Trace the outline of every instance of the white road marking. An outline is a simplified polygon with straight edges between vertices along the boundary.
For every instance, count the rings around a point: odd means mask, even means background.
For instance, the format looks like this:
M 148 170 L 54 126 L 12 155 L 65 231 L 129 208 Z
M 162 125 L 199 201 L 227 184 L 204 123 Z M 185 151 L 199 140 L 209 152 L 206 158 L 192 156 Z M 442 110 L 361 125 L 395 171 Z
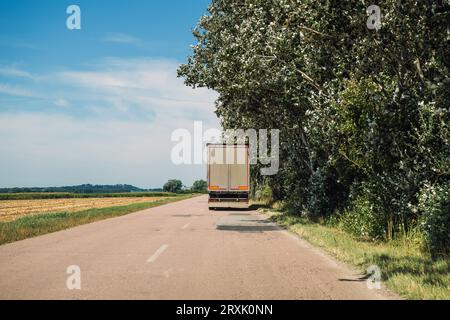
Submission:
M 164 244 L 147 260 L 148 263 L 152 263 L 152 262 L 156 261 L 156 260 L 168 247 L 168 245 L 166 244 Z
M 183 229 L 183 230 L 189 227 L 190 223 L 188 223 L 184 225 L 181 229 Z

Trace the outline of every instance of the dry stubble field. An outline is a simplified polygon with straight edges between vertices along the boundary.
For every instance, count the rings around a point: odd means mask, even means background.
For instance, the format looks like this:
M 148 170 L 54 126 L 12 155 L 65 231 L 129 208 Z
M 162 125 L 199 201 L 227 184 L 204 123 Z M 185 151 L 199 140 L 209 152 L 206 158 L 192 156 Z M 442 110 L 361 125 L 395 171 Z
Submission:
M 0 201 L 0 221 L 12 221 L 23 216 L 37 214 L 59 212 L 76 212 L 94 208 L 102 208 L 118 206 L 123 206 L 135 203 L 152 202 L 162 199 L 162 197 L 143 197 L 139 198 L 133 197 L 125 197 L 121 198 L 81 198 L 59 199 L 44 199 L 22 200 L 4 200 Z M 163 197 L 167 199 L 171 197 Z

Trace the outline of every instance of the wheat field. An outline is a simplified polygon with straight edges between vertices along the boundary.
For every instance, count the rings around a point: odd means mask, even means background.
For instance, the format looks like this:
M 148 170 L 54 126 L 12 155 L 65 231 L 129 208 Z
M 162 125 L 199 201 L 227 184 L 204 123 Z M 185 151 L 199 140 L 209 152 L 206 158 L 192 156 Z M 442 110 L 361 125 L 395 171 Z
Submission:
M 60 199 L 45 199 L 23 200 L 6 200 L 0 201 L 0 221 L 12 221 L 20 217 L 28 215 L 57 212 L 76 212 L 94 208 L 102 208 L 127 205 L 135 203 L 152 202 L 162 199 L 162 197 L 143 197 L 139 198 L 133 197 L 124 197 L 122 198 L 82 198 Z M 167 199 L 168 197 L 163 197 Z

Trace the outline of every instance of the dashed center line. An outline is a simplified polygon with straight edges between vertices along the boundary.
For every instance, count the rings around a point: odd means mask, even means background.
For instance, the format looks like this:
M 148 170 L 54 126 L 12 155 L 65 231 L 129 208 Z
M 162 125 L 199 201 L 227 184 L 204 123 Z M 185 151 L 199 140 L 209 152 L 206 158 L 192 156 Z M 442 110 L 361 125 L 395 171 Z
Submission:
M 181 229 L 183 229 L 183 230 L 189 227 L 190 225 L 190 223 L 186 223 Z
M 168 245 L 166 244 L 164 244 L 147 260 L 148 263 L 152 263 L 152 262 L 156 261 L 156 260 L 168 247 Z

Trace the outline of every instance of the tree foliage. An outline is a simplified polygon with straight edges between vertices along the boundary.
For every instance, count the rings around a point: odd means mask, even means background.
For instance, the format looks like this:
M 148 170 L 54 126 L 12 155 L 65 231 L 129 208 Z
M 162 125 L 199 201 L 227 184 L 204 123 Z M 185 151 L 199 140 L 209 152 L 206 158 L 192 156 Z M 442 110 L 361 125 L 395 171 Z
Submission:
M 163 191 L 168 192 L 177 193 L 181 192 L 183 187 L 183 183 L 179 180 L 175 179 L 171 179 L 163 185 Z
M 206 15 L 201 18 L 193 33 L 196 39 L 192 54 L 179 70 L 187 85 L 211 88 L 219 93 L 216 113 L 225 129 L 280 128 L 280 172 L 274 177 L 263 177 L 253 174 L 256 184 L 262 181 L 269 183 L 275 197 L 284 201 L 292 211 L 313 216 L 334 214 L 352 207 L 352 201 L 364 201 L 377 215 L 379 237 L 393 236 L 398 230 L 415 225 L 423 213 L 418 206 L 419 191 L 425 185 L 448 185 L 450 173 L 449 112 L 450 82 L 450 6 L 448 0 L 377 0 L 382 12 L 382 28 L 377 31 L 368 29 L 366 8 L 372 3 L 359 0 L 338 1 L 318 0 L 213 0 Z
M 204 180 L 198 180 L 194 182 L 191 188 L 191 191 L 196 192 L 206 192 L 207 190 L 207 182 Z

